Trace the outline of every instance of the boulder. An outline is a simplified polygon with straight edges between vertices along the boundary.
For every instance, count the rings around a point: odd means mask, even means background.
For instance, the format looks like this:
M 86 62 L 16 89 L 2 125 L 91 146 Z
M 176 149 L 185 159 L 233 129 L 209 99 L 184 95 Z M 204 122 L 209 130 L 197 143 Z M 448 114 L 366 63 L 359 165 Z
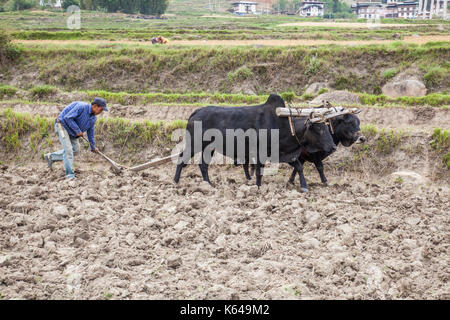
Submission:
M 310 94 L 314 95 L 318 93 L 321 89 L 327 88 L 327 89 L 329 88 L 328 83 L 324 82 L 316 82 L 311 84 L 306 88 L 305 92 L 306 94 Z
M 310 104 L 314 104 L 318 105 L 322 104 L 323 101 L 328 101 L 333 104 L 358 104 L 360 103 L 360 99 L 358 95 L 347 91 L 340 90 L 336 90 L 336 91 L 329 92 L 321 94 L 311 101 Z
M 424 84 L 420 81 L 413 79 L 409 79 L 407 80 L 403 80 L 394 82 L 390 82 L 386 84 L 386 85 L 382 87 L 382 93 L 387 96 L 392 98 L 396 98 L 404 96 L 410 96 L 417 97 L 426 95 L 427 90 Z
M 396 180 L 401 179 L 400 181 L 411 184 L 422 184 L 426 182 L 426 180 L 424 177 L 417 173 L 412 171 L 398 171 L 391 174 Z

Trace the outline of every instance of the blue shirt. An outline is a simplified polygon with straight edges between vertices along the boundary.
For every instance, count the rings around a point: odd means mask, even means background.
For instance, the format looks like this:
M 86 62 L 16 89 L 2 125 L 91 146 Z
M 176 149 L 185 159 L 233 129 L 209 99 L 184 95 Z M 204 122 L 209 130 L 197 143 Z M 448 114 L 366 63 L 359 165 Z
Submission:
M 92 151 L 96 148 L 95 138 L 94 131 L 94 126 L 97 118 L 92 112 L 92 108 L 90 104 L 84 102 L 76 101 L 67 106 L 60 114 L 58 117 L 63 127 L 66 129 L 70 136 L 75 137 L 80 133 L 87 131 L 88 138 Z

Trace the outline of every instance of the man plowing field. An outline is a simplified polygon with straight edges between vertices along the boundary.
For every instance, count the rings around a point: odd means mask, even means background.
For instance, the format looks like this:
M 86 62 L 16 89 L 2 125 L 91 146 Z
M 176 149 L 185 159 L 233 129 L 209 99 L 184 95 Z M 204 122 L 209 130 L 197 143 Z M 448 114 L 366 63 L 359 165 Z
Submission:
M 62 111 L 55 121 L 55 130 L 64 149 L 44 155 L 50 169 L 52 169 L 53 162 L 64 161 L 65 174 L 67 178 L 71 179 L 76 178 L 73 167 L 74 159 L 74 155 L 78 153 L 80 149 L 78 138 L 83 137 L 83 132 L 87 132 L 88 138 L 92 152 L 99 152 L 95 142 L 94 126 L 98 116 L 104 111 L 108 111 L 105 100 L 101 98 L 95 98 L 91 104 L 77 101 L 72 103 Z

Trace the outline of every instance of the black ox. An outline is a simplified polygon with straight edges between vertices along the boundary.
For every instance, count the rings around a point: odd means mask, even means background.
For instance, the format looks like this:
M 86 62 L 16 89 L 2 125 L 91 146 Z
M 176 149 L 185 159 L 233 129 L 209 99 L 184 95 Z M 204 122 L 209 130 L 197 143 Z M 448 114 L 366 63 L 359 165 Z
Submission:
M 258 135 L 255 145 L 247 136 L 245 139 L 244 152 L 239 153 L 238 146 L 239 146 L 238 137 L 234 137 L 231 145 L 226 143 L 227 130 L 241 130 L 245 132 L 252 129 L 257 132 L 267 129 L 267 155 L 272 157 L 271 135 L 273 130 L 278 130 L 279 138 L 277 142 L 279 151 L 278 162 L 283 163 L 288 163 L 294 167 L 299 174 L 302 191 L 307 191 L 306 181 L 303 175 L 303 167 L 300 158 L 301 151 L 305 150 L 310 154 L 320 152 L 329 154 L 336 150 L 336 146 L 333 140 L 327 125 L 323 123 L 313 123 L 307 118 L 291 118 L 295 134 L 293 135 L 287 118 L 277 117 L 276 108 L 285 107 L 283 99 L 277 95 L 270 95 L 267 101 L 262 105 L 243 107 L 225 107 L 209 106 L 195 110 L 189 118 L 186 129 L 185 147 L 178 160 L 174 181 L 178 184 L 182 170 L 194 155 L 201 152 L 202 160 L 199 165 L 203 180 L 209 182 L 208 168 L 211 158 L 205 159 L 205 148 L 211 155 L 216 151 L 232 159 L 237 163 L 243 164 L 247 175 L 250 162 L 255 165 L 257 187 L 261 186 L 262 176 L 261 169 L 267 161 L 260 157 L 260 150 L 264 145 Z M 210 129 L 214 129 L 223 136 L 223 143 L 215 145 L 214 149 L 207 149 L 215 141 L 215 137 L 203 138 L 205 132 Z M 201 122 L 201 132 L 194 133 L 194 127 Z
M 330 124 L 329 124 L 333 129 L 331 134 L 335 145 L 338 146 L 340 143 L 347 148 L 355 143 L 362 143 L 366 140 L 360 130 L 360 120 L 355 114 L 345 114 L 329 120 Z M 322 161 L 334 152 L 328 152 L 322 151 L 314 152 L 310 152 L 306 149 L 302 149 L 300 155 L 299 160 L 302 165 L 307 161 L 314 164 L 320 176 L 322 184 L 326 184 L 327 180 L 324 174 L 324 167 Z M 289 182 L 293 184 L 298 171 L 295 165 L 290 177 Z M 250 180 L 255 168 L 252 164 L 252 172 L 249 174 L 248 167 L 244 167 L 245 176 Z M 302 179 L 302 175 L 300 175 L 300 179 Z

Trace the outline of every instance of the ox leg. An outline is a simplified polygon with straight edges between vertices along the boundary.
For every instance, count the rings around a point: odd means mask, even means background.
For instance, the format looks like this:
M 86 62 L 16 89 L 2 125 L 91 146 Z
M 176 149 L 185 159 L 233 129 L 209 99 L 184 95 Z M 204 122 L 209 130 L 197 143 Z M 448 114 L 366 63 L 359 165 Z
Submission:
M 314 162 L 315 165 L 317 170 L 319 173 L 321 180 L 322 183 L 326 185 L 327 184 L 327 180 L 324 174 L 324 168 L 323 164 L 321 160 L 318 160 Z
M 298 170 L 295 162 L 291 162 L 293 163 L 289 163 L 293 168 L 293 170 L 290 177 L 288 182 L 292 184 L 294 184 L 296 175 L 298 172 Z M 300 162 L 303 167 L 305 160 L 301 159 Z
M 296 160 L 298 161 L 295 161 L 295 165 L 299 174 L 300 178 L 300 186 L 302 191 L 304 192 L 308 192 L 306 180 L 303 173 L 303 165 L 300 160 Z
M 208 171 L 209 165 L 205 163 L 203 163 L 199 165 L 200 170 L 202 174 L 203 180 L 211 184 L 210 179 L 209 181 L 209 176 Z
M 293 168 L 291 175 L 288 182 L 292 184 L 294 184 L 296 175 L 298 171 L 296 165 L 294 161 L 293 163 L 289 163 L 289 164 L 294 167 Z
M 258 189 L 261 185 L 262 179 L 261 169 L 262 165 L 259 163 L 257 163 L 256 166 L 256 184 L 258 187 Z
M 174 179 L 175 183 L 178 183 L 180 179 L 181 173 L 183 168 L 187 166 L 186 162 L 190 159 L 184 159 L 185 150 L 180 154 L 179 159 L 179 163 L 176 168 L 176 171 Z
M 213 184 L 210 181 L 208 171 L 209 167 L 209 163 L 207 163 L 203 157 L 204 154 L 202 152 L 202 161 L 199 165 L 200 170 L 202 174 L 203 180 L 207 182 L 211 185 Z M 211 151 L 211 158 L 213 157 L 214 151 L 215 150 Z
M 251 176 L 249 172 L 249 161 L 247 160 L 245 160 L 245 163 L 243 165 L 245 176 L 247 180 L 251 180 Z

